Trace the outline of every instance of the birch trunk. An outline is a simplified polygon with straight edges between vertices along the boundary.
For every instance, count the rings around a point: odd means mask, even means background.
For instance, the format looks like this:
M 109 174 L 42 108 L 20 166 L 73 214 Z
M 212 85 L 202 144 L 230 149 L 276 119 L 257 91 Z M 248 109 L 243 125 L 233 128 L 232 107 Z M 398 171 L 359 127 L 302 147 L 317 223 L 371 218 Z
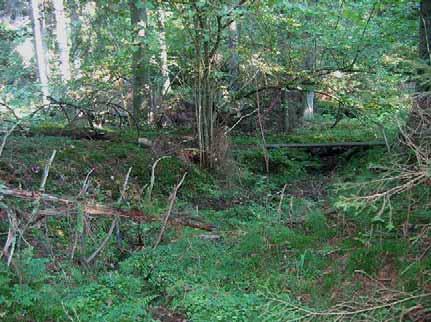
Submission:
M 39 0 L 31 0 L 31 6 L 33 25 L 33 31 L 35 51 L 36 55 L 37 69 L 38 78 L 41 85 L 42 96 L 44 105 L 48 103 L 48 99 L 47 98 L 49 94 L 48 83 L 48 78 L 46 58 L 46 53 L 44 49 L 42 34 L 42 24 L 39 5 L 40 5 Z
M 234 20 L 229 26 L 229 47 L 230 51 L 229 68 L 229 72 L 231 79 L 230 85 L 230 89 L 234 91 L 239 91 L 238 77 L 239 79 L 239 57 L 238 52 L 239 34 L 237 22 Z
M 314 117 L 314 99 L 315 95 L 314 91 L 309 91 L 307 92 L 306 93 L 306 97 L 305 101 L 306 105 L 305 107 L 303 116 L 304 120 L 312 120 Z
M 168 58 L 165 26 L 166 14 L 163 9 L 159 9 L 158 12 L 159 34 L 160 55 L 161 69 L 161 73 L 163 81 L 162 90 L 162 96 L 163 96 L 169 93 L 171 88 L 170 78 L 169 75 Z
M 63 81 L 66 82 L 70 80 L 71 76 L 69 56 L 69 50 L 67 28 L 67 24 L 64 9 L 63 0 L 53 0 L 54 8 L 55 12 L 56 26 L 56 38 L 59 50 L 60 66 L 60 73 Z

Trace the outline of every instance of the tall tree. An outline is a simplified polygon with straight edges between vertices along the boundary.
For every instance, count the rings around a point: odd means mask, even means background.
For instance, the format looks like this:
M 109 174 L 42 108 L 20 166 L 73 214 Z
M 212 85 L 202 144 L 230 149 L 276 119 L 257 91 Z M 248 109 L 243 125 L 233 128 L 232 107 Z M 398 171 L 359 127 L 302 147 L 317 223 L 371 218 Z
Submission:
M 134 118 L 134 120 L 138 122 L 146 118 L 148 111 L 144 111 L 144 103 L 145 105 L 144 94 L 145 86 L 148 80 L 145 58 L 145 42 L 141 39 L 144 39 L 148 31 L 147 6 L 147 0 L 138 1 L 140 0 L 130 0 L 129 4 L 132 28 L 133 28 L 134 47 L 132 59 L 132 71 L 133 75 L 132 86 L 132 111 Z
M 305 62 L 305 69 L 311 73 L 313 73 L 315 69 L 316 59 L 316 41 L 315 37 L 314 32 L 308 35 L 306 43 L 309 43 L 306 49 Z M 304 93 L 305 97 L 305 106 L 303 116 L 304 120 L 312 120 L 314 116 L 314 107 L 315 93 L 312 89 Z M 309 15 L 307 19 L 310 26 L 309 29 L 313 28 L 316 22 L 313 16 Z M 311 0 L 308 4 L 309 7 L 311 7 L 317 3 L 317 0 Z M 312 10 L 314 8 L 309 8 Z
M 234 91 L 239 91 L 239 86 L 238 82 L 239 80 L 239 56 L 238 52 L 239 34 L 238 23 L 234 18 L 229 26 L 229 45 L 230 53 L 229 65 L 230 85 L 230 89 Z
M 56 26 L 56 38 L 58 46 L 59 51 L 60 65 L 60 71 L 62 79 L 65 82 L 71 79 L 71 75 L 69 57 L 69 48 L 68 41 L 67 24 L 66 20 L 64 7 L 63 0 L 53 0 L 55 14 Z
M 166 39 L 165 23 L 166 17 L 166 13 L 163 8 L 159 8 L 158 11 L 159 38 L 160 52 L 160 61 L 161 69 L 162 83 L 163 81 L 162 88 L 162 95 L 166 95 L 170 90 L 171 85 L 170 82 L 168 62 L 168 51 Z
M 422 0 L 420 4 L 419 31 L 419 55 L 422 60 L 429 65 L 431 65 L 431 6 L 431 0 Z
M 73 77 L 77 79 L 81 77 L 81 60 L 79 48 L 79 40 L 82 28 L 81 27 L 82 23 L 80 15 L 80 2 L 76 0 L 70 3 L 71 21 L 71 44 L 72 48 L 71 52 L 72 52 L 70 56 L 73 62 Z
M 33 32 L 35 51 L 36 55 L 37 69 L 38 76 L 41 87 L 43 98 L 44 105 L 47 101 L 47 98 L 49 94 L 48 85 L 48 77 L 46 57 L 46 53 L 44 49 L 42 34 L 42 27 L 40 9 L 40 0 L 31 0 L 31 6 L 33 26 Z
M 429 92 L 431 89 L 429 82 L 424 83 L 420 82 L 418 85 L 419 94 L 416 98 L 407 124 L 411 135 L 414 140 L 424 144 L 424 138 L 429 145 L 429 138 L 431 135 L 431 98 Z M 419 71 L 420 74 L 427 73 L 426 78 L 430 78 L 431 54 L 431 0 L 421 0 L 419 16 L 419 58 L 421 59 L 422 63 L 428 66 Z

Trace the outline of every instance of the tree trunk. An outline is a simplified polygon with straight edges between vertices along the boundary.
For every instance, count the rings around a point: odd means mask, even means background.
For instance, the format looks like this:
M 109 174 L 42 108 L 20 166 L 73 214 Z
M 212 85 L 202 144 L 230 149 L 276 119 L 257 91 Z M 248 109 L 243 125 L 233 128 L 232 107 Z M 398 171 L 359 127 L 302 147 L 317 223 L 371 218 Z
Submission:
M 303 93 L 304 97 L 304 101 L 305 105 L 303 109 L 303 114 L 302 116 L 304 120 L 309 121 L 313 119 L 314 117 L 314 104 L 315 94 L 313 90 L 310 90 Z M 315 41 L 311 40 L 312 45 L 311 45 L 308 53 L 306 56 L 305 62 L 305 66 L 306 70 L 310 73 L 314 72 L 315 68 L 316 53 L 315 46 Z
M 419 57 L 429 65 L 431 62 L 431 54 L 430 50 L 431 46 L 431 0 L 422 0 L 420 4 L 420 15 L 419 20 L 420 18 L 419 29 Z
M 165 27 L 166 14 L 164 9 L 159 9 L 158 12 L 159 36 L 160 53 L 161 73 L 163 83 L 162 86 L 162 94 L 163 96 L 169 93 L 171 85 L 169 75 L 168 58 Z
M 287 91 L 283 100 L 285 108 L 285 131 L 290 132 L 294 130 L 294 129 L 302 124 L 302 120 L 303 116 L 305 103 L 304 104 L 305 97 L 304 93 L 297 91 Z
M 303 116 L 304 120 L 308 121 L 313 119 L 314 117 L 314 103 L 315 95 L 314 91 L 310 90 L 312 91 L 307 91 L 305 94 L 305 107 Z
M 79 40 L 81 32 L 81 28 L 80 7 L 80 2 L 75 0 L 70 6 L 71 16 L 71 42 L 72 46 L 71 55 L 73 67 L 73 78 L 77 79 L 81 78 L 81 60 L 79 46 Z
M 55 12 L 56 28 L 56 38 L 59 50 L 60 66 L 60 73 L 63 81 L 66 82 L 71 79 L 71 75 L 69 57 L 69 48 L 68 41 L 67 26 L 64 9 L 63 0 L 53 0 L 54 8 Z
M 314 35 L 310 35 L 310 36 L 307 42 L 309 43 L 309 48 L 307 48 L 308 51 L 305 56 L 305 69 L 309 71 L 310 73 L 314 72 L 316 63 L 316 40 Z M 310 90 L 304 93 L 305 97 L 304 101 L 305 103 L 303 118 L 305 120 L 312 120 L 314 117 L 314 104 L 315 94 L 313 90 Z M 316 24 L 313 17 L 307 19 L 309 24 Z M 308 6 L 314 6 L 317 2 L 317 0 L 311 0 Z
M 407 124 L 409 134 L 414 141 L 418 144 L 429 144 L 429 139 L 431 136 L 431 97 L 429 93 L 431 89 L 429 85 L 426 86 L 419 83 L 418 86 L 418 93 L 414 100 L 412 109 Z M 431 0 L 422 0 L 420 4 L 419 26 L 419 58 L 426 64 L 431 65 L 431 56 L 430 52 L 431 44 Z M 424 71 L 419 71 L 420 73 Z
M 145 61 L 145 45 L 141 39 L 141 38 L 146 36 L 147 30 L 147 13 L 146 6 L 147 4 L 145 0 L 142 1 L 130 0 L 129 4 L 131 17 L 131 22 L 133 30 L 133 34 L 136 48 L 133 52 L 132 63 L 132 71 L 133 75 L 132 86 L 132 113 L 136 122 L 145 121 L 148 111 L 145 111 L 144 104 L 145 104 L 144 97 L 144 93 L 147 79 Z
M 40 4 L 39 0 L 31 0 L 31 6 L 33 26 L 33 31 L 35 50 L 36 54 L 37 70 L 39 80 L 41 87 L 43 102 L 45 105 L 48 101 L 47 97 L 49 96 L 48 86 L 47 66 L 46 59 L 46 53 L 43 46 L 42 29 L 40 10 L 39 6 Z
M 229 42 L 230 56 L 229 63 L 228 68 L 229 66 L 230 84 L 230 89 L 235 92 L 239 90 L 238 77 L 239 79 L 239 57 L 238 53 L 239 33 L 237 22 L 234 20 L 229 26 Z

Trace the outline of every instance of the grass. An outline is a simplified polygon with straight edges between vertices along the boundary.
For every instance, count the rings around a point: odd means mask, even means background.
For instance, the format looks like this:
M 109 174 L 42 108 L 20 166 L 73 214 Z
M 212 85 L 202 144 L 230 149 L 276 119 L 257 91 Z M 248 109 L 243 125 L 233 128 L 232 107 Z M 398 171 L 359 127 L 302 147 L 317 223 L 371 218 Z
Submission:
M 128 167 L 133 167 L 125 208 L 138 208 L 158 217 L 165 212 L 169 193 L 184 171 L 190 172 L 178 197 L 176 211 L 216 224 L 218 239 L 204 239 L 203 232 L 190 228 L 168 227 L 163 243 L 156 249 L 151 248 L 160 229 L 159 222 L 145 224 L 121 220 L 123 250 L 119 249 L 115 239 L 111 238 L 101 256 L 90 266 L 70 260 L 70 252 L 77 226 L 76 218 L 48 219 L 46 229 L 34 228 L 28 234 L 29 247 L 21 240 L 12 269 L 0 263 L 0 317 L 6 321 L 26 320 L 45 321 L 150 321 L 155 317 L 154 308 L 165 307 L 195 321 L 282 321 L 302 318 L 309 312 L 334 310 L 334 304 L 355 300 L 356 307 L 366 307 L 382 299 L 380 292 L 390 289 L 418 293 L 430 285 L 431 261 L 428 254 L 419 260 L 429 233 L 412 232 L 404 237 L 401 231 L 405 216 L 406 203 L 402 197 L 392 203 L 396 229 L 388 230 L 382 225 L 372 222 L 373 210 L 356 208 L 343 199 L 353 192 L 346 184 L 375 177 L 370 164 L 384 164 L 389 158 L 384 149 L 375 149 L 357 153 L 353 159 L 340 154 L 336 168 L 326 169 L 324 160 L 301 151 L 284 154 L 276 151 L 270 153 L 270 174 L 266 173 L 262 154 L 259 150 L 239 151 L 234 155 L 237 172 L 227 180 L 221 174 L 213 175 L 173 158 L 162 160 L 157 169 L 153 201 L 147 201 L 141 190 L 149 181 L 154 156 L 150 150 L 137 145 L 132 132 L 120 134 L 114 141 L 89 141 L 42 135 L 29 138 L 10 137 L 0 164 L 0 176 L 4 184 L 31 190 L 38 190 L 43 167 L 53 149 L 59 150 L 48 179 L 47 192 L 58 195 L 76 196 L 88 171 L 95 168 L 87 198 L 113 204 L 118 197 Z M 353 122 L 341 123 L 339 130 L 328 130 L 319 137 L 319 127 L 310 127 L 288 137 L 290 141 L 321 140 L 371 140 L 372 131 L 352 130 Z M 103 219 L 89 220 L 87 236 L 76 256 L 88 256 L 106 236 L 112 221 Z M 429 305 L 424 298 L 358 315 L 358 319 L 398 319 L 401 312 L 416 304 Z M 420 230 L 430 211 L 416 204 L 410 211 L 410 223 Z M 34 204 L 4 199 L 5 206 L 24 214 L 32 211 Z M 426 206 L 428 195 L 420 192 L 410 197 Z M 286 135 L 269 136 L 272 142 L 285 142 Z M 311 316 L 309 320 L 331 321 L 331 316 Z M 7 233 L 8 225 L 4 220 L 0 222 L 1 233 Z M 246 137 L 236 137 L 233 142 L 255 142 Z M 280 206 L 281 192 L 286 182 L 284 201 Z M 158 132 L 144 134 L 150 138 Z

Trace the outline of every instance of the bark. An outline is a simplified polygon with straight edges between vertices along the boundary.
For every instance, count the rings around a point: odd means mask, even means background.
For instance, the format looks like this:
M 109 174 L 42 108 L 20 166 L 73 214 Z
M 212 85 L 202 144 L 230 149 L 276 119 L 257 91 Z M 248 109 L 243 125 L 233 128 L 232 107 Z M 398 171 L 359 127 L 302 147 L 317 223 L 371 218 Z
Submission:
M 79 1 L 75 1 L 70 7 L 71 13 L 71 35 L 72 51 L 71 55 L 73 63 L 73 77 L 77 79 L 81 78 L 81 60 L 79 48 L 79 39 L 81 32 L 81 20 L 79 12 L 80 11 L 80 7 Z
M 46 52 L 44 49 L 42 34 L 42 20 L 40 12 L 40 0 L 31 0 L 31 6 L 33 25 L 33 31 L 35 51 L 36 55 L 37 69 L 38 76 L 41 87 L 42 95 L 44 104 L 49 103 L 47 98 L 49 94 L 48 87 L 48 75 L 46 57 Z
M 59 203 L 68 207 L 65 209 L 48 209 L 39 211 L 40 217 L 35 220 L 36 221 L 49 216 L 61 216 L 61 213 L 67 213 L 78 206 L 84 209 L 84 213 L 92 216 L 111 217 L 118 217 L 125 218 L 141 222 L 157 222 L 161 220 L 158 217 L 149 215 L 139 210 L 125 210 L 116 208 L 101 204 L 87 203 L 80 204 L 75 200 L 59 197 L 41 192 L 27 191 L 8 187 L 0 187 L 0 196 L 8 196 L 26 200 L 41 200 L 54 203 Z M 211 231 L 215 230 L 215 226 L 204 222 L 196 218 L 180 215 L 169 217 L 167 222 L 172 225 L 177 225 L 186 226 L 207 231 Z
M 230 85 L 230 90 L 237 92 L 240 88 L 238 83 L 239 73 L 239 57 L 238 52 L 239 34 L 238 23 L 234 20 L 229 27 L 229 47 L 230 51 L 229 68 L 229 72 L 231 80 Z
M 431 104 L 430 87 L 419 83 L 418 86 L 418 94 L 413 102 L 413 107 L 408 120 L 407 124 L 409 135 L 414 142 L 418 144 L 430 144 L 429 139 L 431 136 Z M 431 44 L 431 0 L 422 0 L 420 4 L 419 25 L 419 58 L 426 64 L 431 65 L 431 56 L 430 52 Z M 424 73 L 420 69 L 417 73 Z
M 59 51 L 60 65 L 60 73 L 63 81 L 66 82 L 70 80 L 71 76 L 69 56 L 69 49 L 68 40 L 67 25 L 64 7 L 63 0 L 53 0 L 55 14 L 56 26 L 56 38 L 58 46 Z
M 315 92 L 312 90 L 308 90 L 310 91 L 304 92 L 305 97 L 304 99 L 305 105 L 303 111 L 303 116 L 302 116 L 304 120 L 312 120 L 314 117 L 314 108 Z M 313 43 L 310 47 L 309 51 L 306 57 L 305 66 L 306 70 L 308 70 L 310 74 L 311 73 L 315 70 L 315 67 L 316 53 L 314 42 L 316 41 L 312 40 L 309 42 Z
M 420 18 L 419 29 L 419 57 L 423 60 L 428 64 L 431 64 L 431 55 L 430 51 L 431 41 L 431 0 L 422 0 L 420 4 L 420 15 L 419 20 Z
M 139 122 L 145 119 L 148 113 L 144 109 L 144 93 L 147 80 L 145 61 L 145 44 L 139 39 L 146 36 L 147 30 L 147 18 L 146 1 L 139 2 L 135 0 L 130 0 L 129 5 L 131 17 L 131 22 L 133 30 L 133 36 L 134 40 L 137 44 L 132 56 L 132 70 L 133 74 L 132 87 L 132 113 L 136 121 Z M 137 3 L 141 3 L 138 7 Z
M 162 94 L 163 96 L 169 93 L 171 85 L 170 80 L 169 73 L 168 60 L 168 56 L 166 38 L 165 23 L 166 17 L 166 13 L 163 9 L 159 9 L 158 12 L 159 35 L 160 53 L 161 72 L 163 84 L 162 87 Z
M 305 58 L 305 68 L 310 73 L 314 72 L 316 63 L 316 42 L 315 38 L 312 34 L 308 41 L 309 47 L 307 51 Z M 305 92 L 305 104 L 303 116 L 303 120 L 312 120 L 314 117 L 314 104 L 315 94 L 313 90 Z M 312 6 L 316 4 L 318 0 L 311 0 L 309 5 Z M 313 18 L 308 18 L 310 24 L 314 24 L 316 23 Z
M 283 100 L 285 107 L 285 131 L 290 132 L 300 125 L 301 125 L 304 112 L 305 100 L 306 95 L 302 92 L 293 90 L 286 92 Z
M 304 114 L 303 116 L 304 120 L 312 120 L 314 117 L 314 103 L 315 95 L 314 91 L 309 91 L 305 93 L 306 97 L 305 100 L 306 106 L 305 104 Z

